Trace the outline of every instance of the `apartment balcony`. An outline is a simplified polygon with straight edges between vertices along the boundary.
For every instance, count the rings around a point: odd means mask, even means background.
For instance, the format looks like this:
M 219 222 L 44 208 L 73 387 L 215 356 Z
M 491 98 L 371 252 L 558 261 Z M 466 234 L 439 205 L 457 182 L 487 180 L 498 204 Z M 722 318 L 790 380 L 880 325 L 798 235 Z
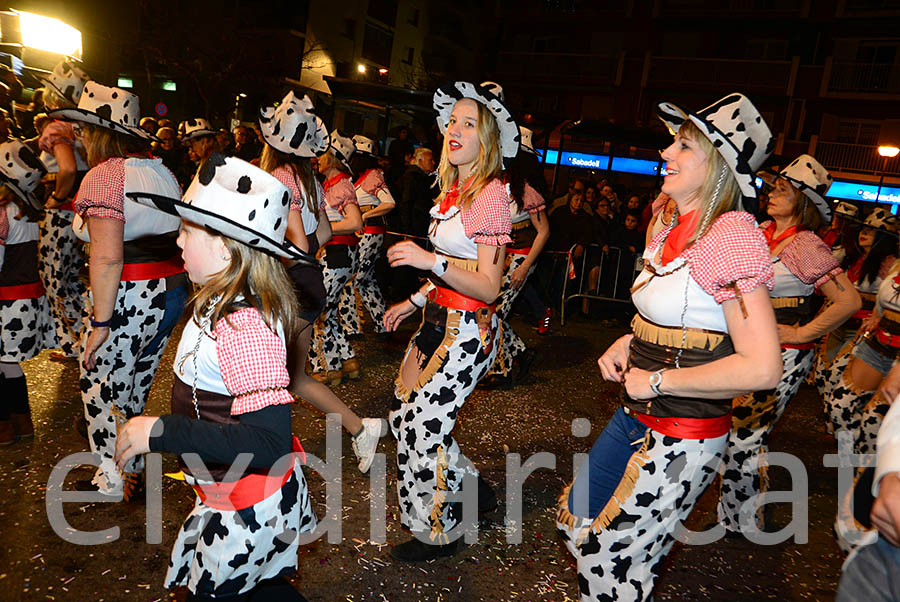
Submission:
M 846 94 L 859 95 L 900 95 L 900 65 L 892 64 L 878 64 L 834 61 L 825 64 L 828 75 L 827 92 L 831 95 L 842 95 Z
M 591 85 L 612 85 L 616 83 L 619 70 L 620 56 L 604 54 L 567 53 L 559 52 L 502 52 L 498 54 L 496 71 L 499 78 L 506 80 L 523 78 L 533 81 L 558 80 L 579 80 Z
M 886 159 L 878 154 L 876 146 L 818 141 L 815 145 L 814 149 L 810 149 L 818 161 L 829 170 L 862 173 L 876 175 L 900 175 L 900 157 Z
M 718 90 L 724 93 L 734 91 L 779 95 L 791 95 L 796 77 L 798 61 L 773 61 L 738 59 L 718 59 L 654 56 L 650 60 L 649 70 L 646 83 L 647 87 L 683 89 L 687 87 Z
M 751 15 L 756 16 L 807 16 L 809 10 L 810 0 L 721 0 L 717 2 L 710 2 L 702 0 L 655 0 L 653 11 L 654 16 L 669 17 L 677 17 L 696 16 L 707 18 L 713 15 L 721 17 L 734 17 Z

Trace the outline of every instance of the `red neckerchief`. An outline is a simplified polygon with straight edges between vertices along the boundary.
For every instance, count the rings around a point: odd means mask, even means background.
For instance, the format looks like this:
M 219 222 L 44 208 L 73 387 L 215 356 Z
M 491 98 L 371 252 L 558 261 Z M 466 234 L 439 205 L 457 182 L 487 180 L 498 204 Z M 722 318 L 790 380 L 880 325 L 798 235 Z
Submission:
M 798 226 L 796 225 L 787 228 L 783 233 L 776 238 L 772 239 L 776 228 L 776 224 L 773 220 L 763 231 L 771 253 L 781 242 L 794 235 L 798 232 Z
M 854 285 L 858 282 L 861 275 L 862 266 L 866 255 L 862 255 L 847 271 L 848 278 Z
M 458 179 L 452 187 L 444 196 L 440 203 L 439 212 L 444 215 L 450 208 L 456 205 L 462 192 L 458 187 Z M 472 178 L 464 185 L 463 190 L 464 190 L 472 183 Z
M 151 152 L 147 151 L 142 151 L 144 152 L 127 153 L 125 158 L 136 158 L 153 159 L 157 158 Z
M 336 175 L 326 180 L 323 185 L 323 190 L 328 191 L 332 187 L 338 183 L 343 179 L 350 179 L 350 176 L 345 173 L 341 172 Z
M 699 218 L 699 208 L 680 216 L 677 223 L 669 233 L 664 242 L 661 259 L 663 265 L 665 265 L 679 256 L 684 250 L 687 245 L 687 241 L 694 232 Z
M 355 187 L 359 187 L 360 185 L 366 177 L 370 172 L 375 170 L 377 168 L 372 168 L 370 169 L 365 171 L 360 178 L 357 179 L 355 183 Z

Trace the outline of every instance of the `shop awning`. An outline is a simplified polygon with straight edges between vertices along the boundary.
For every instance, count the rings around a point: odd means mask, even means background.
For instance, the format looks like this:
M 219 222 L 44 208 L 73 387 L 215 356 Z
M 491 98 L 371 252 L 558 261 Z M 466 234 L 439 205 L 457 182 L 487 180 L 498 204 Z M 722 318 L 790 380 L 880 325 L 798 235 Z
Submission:
M 388 109 L 407 110 L 432 113 L 432 93 L 375 83 L 328 76 L 323 76 L 334 99 L 345 99 L 368 103 Z

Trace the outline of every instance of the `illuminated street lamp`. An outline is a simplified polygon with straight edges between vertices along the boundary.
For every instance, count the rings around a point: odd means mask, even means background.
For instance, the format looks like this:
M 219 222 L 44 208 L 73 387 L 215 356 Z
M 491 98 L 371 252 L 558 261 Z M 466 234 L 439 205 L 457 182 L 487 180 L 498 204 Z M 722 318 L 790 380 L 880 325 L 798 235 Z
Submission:
M 880 202 L 880 193 L 886 173 L 888 160 L 900 154 L 900 120 L 896 119 L 883 120 L 879 134 L 877 152 L 883 158 L 881 174 L 876 198 L 876 202 Z M 891 211 L 896 212 L 897 207 L 895 204 Z
M 359 63 L 357 65 L 357 71 L 361 74 L 365 74 L 367 70 L 367 68 L 365 64 Z
M 82 58 L 82 38 L 79 30 L 57 19 L 22 11 L 13 11 L 18 15 L 21 34 L 21 39 L 23 46 L 80 59 Z
M 893 146 L 878 146 L 878 154 L 883 157 L 887 158 L 891 158 L 897 156 L 900 152 L 900 148 Z

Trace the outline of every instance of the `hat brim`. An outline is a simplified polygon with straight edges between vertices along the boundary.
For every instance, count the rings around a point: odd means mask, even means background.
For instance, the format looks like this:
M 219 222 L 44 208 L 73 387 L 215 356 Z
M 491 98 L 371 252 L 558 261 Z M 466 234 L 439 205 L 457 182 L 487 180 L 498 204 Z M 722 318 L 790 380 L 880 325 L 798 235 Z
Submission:
M 266 112 L 273 107 L 265 107 L 260 109 L 260 116 L 258 120 L 260 131 L 265 141 L 276 150 L 303 158 L 310 158 L 323 155 L 330 148 L 330 135 L 322 119 L 315 115 L 316 131 L 311 141 L 307 142 L 306 137 L 295 146 L 291 144 L 292 140 L 283 138 L 275 132 L 274 119 L 274 114 L 270 117 L 266 117 Z
M 460 81 L 445 84 L 437 88 L 433 97 L 433 106 L 438 115 L 436 120 L 441 133 L 445 133 L 452 110 L 458 100 L 469 98 L 486 106 L 495 117 L 500 133 L 500 141 L 501 153 L 504 159 L 509 160 L 514 159 L 518 153 L 521 137 L 519 128 L 512 114 L 503 102 L 486 88 L 475 84 Z
M 77 108 L 72 108 L 58 109 L 48 112 L 48 117 L 65 121 L 75 121 L 99 126 L 122 134 L 134 136 L 150 141 L 159 142 L 157 137 L 147 132 L 138 126 L 131 127 L 122 125 L 100 116 L 93 112 Z
M 48 79 L 41 77 L 37 77 L 44 87 L 51 89 L 62 98 L 73 105 L 74 107 L 77 103 L 67 96 L 67 95 Z
M 774 181 L 778 178 L 783 178 L 813 201 L 814 205 L 825 223 L 830 223 L 833 214 L 829 203 L 824 197 L 803 182 L 781 172 L 771 169 L 758 172 L 757 176 L 764 180 L 768 184 L 774 186 Z
M 218 135 L 218 132 L 214 130 L 195 130 L 185 135 L 181 139 L 182 142 L 188 142 L 199 137 L 212 136 L 214 137 Z
M 36 195 L 25 191 L 4 174 L 0 171 L 0 185 L 5 185 L 9 187 L 17 197 L 26 202 L 37 211 L 41 211 L 44 207 L 44 203 L 39 200 Z
M 711 122 L 696 115 L 671 102 L 661 102 L 657 108 L 657 115 L 673 135 L 677 134 L 684 122 L 689 119 L 712 143 L 730 169 L 738 185 L 743 197 L 742 205 L 747 212 L 755 215 L 758 209 L 759 200 L 757 191 L 754 184 L 756 174 L 751 170 L 747 172 L 739 168 L 740 151 L 734 144 L 729 137 Z
M 147 192 L 125 192 L 126 196 L 136 202 L 159 210 L 182 219 L 213 230 L 224 236 L 238 241 L 252 248 L 273 256 L 284 257 L 312 266 L 318 264 L 315 258 L 287 240 L 280 243 L 242 224 L 223 216 L 174 198 Z

